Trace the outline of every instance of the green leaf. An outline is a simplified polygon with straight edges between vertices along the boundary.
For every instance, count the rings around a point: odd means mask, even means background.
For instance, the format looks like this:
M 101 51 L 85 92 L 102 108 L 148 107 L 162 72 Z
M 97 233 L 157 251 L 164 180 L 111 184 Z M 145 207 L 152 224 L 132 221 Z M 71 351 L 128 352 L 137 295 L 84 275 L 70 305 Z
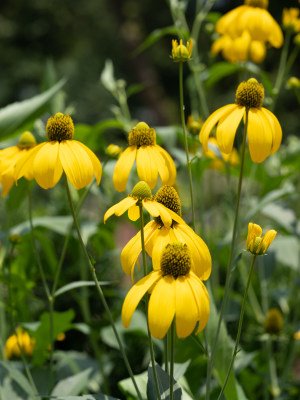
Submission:
M 92 394 L 93 395 L 87 394 L 89 395 L 77 396 L 57 396 L 59 397 L 53 396 L 43 396 L 43 398 L 47 398 L 57 400 L 120 400 L 116 398 L 102 394 L 96 394 L 98 395 Z
M 73 220 L 71 216 L 52 216 L 50 217 L 46 216 L 42 217 L 33 218 L 33 226 L 36 227 L 38 226 L 47 228 L 55 232 L 65 236 L 68 233 Z M 26 221 L 12 228 L 11 227 L 9 234 L 14 234 L 16 233 L 22 235 L 30 231 L 30 226 L 29 221 Z
M 228 63 L 230 62 L 221 61 L 223 62 L 216 63 L 210 68 L 209 69 L 209 74 L 205 82 L 206 89 L 210 88 L 220 80 L 225 77 L 233 74 L 240 70 L 241 68 L 238 64 Z
M 25 376 L 24 376 L 22 372 L 12 366 L 10 362 L 4 361 L 0 361 L 0 366 L 1 366 L 5 369 L 6 369 L 11 379 L 17 383 L 30 397 L 35 398 L 36 398 L 36 394 L 32 387 Z
M 129 395 L 136 399 L 137 396 L 136 391 L 131 379 L 132 378 L 126 378 L 118 383 L 119 388 L 125 395 Z M 143 400 L 147 399 L 146 395 L 147 381 L 147 371 L 144 372 L 138 375 L 134 375 L 135 380 L 141 394 Z
M 81 287 L 94 286 L 95 286 L 95 282 L 93 281 L 77 281 L 68 284 L 62 287 L 55 292 L 55 297 L 57 297 L 62 294 L 67 292 Z M 100 286 L 112 284 L 111 283 L 113 282 L 105 281 L 99 281 Z
M 26 100 L 20 102 L 16 102 L 5 107 L 0 110 L 0 137 L 3 139 L 7 138 L 13 135 L 17 135 L 20 129 L 26 124 L 30 123 L 40 116 L 45 112 L 45 107 L 50 100 L 52 99 L 65 83 L 67 81 L 64 78 L 51 88 L 45 92 Z
M 77 395 L 79 394 L 87 387 L 92 370 L 92 368 L 87 369 L 60 381 L 57 383 L 52 392 L 51 395 L 62 396 Z
M 162 400 L 166 400 L 170 398 L 170 377 L 157 363 L 155 367 L 156 368 L 159 390 Z M 157 396 L 155 383 L 154 378 L 152 365 L 150 364 L 148 368 L 147 396 L 148 400 L 157 400 Z M 173 377 L 173 400 L 182 400 L 182 389 Z

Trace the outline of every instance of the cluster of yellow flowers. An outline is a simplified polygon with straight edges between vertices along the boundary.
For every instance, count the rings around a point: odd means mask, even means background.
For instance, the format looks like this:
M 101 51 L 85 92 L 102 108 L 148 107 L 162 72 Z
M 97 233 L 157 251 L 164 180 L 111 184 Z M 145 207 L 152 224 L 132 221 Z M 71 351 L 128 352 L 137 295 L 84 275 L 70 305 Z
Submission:
M 221 35 L 213 44 L 211 51 L 215 55 L 221 52 L 224 58 L 231 62 L 246 61 L 249 59 L 256 63 L 260 63 L 264 60 L 266 53 L 266 49 L 268 45 L 278 48 L 282 46 L 283 42 L 283 35 L 280 27 L 267 10 L 268 6 L 268 0 L 245 0 L 244 4 L 230 11 L 219 19 L 215 27 L 216 32 Z

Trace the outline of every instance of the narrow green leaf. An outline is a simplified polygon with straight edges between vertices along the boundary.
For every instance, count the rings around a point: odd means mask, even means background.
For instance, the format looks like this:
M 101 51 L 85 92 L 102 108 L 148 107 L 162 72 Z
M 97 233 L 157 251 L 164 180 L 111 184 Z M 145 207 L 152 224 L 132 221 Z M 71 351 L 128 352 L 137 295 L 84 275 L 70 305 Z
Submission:
M 91 281 L 77 281 L 68 284 L 62 287 L 55 292 L 55 297 L 57 297 L 62 294 L 67 292 L 81 287 L 94 286 L 95 286 L 95 282 Z M 100 286 L 112 284 L 111 283 L 113 282 L 105 281 L 99 281 Z
M 9 105 L 5 107 L 0 110 L 0 137 L 3 139 L 8 138 L 11 134 L 16 135 L 19 133 L 18 129 L 22 128 L 22 126 L 34 120 L 43 114 L 45 110 L 45 106 L 61 88 L 65 84 L 66 80 L 62 79 L 55 85 L 51 88 L 45 92 L 26 100 L 20 102 L 16 102 Z
M 157 363 L 155 367 L 157 374 L 158 384 L 161 397 L 162 400 L 166 400 L 170 398 L 170 377 Z M 152 365 L 149 365 L 148 370 L 147 396 L 148 400 L 157 400 L 157 396 L 155 383 L 154 378 Z M 173 378 L 173 400 L 182 400 L 182 390 L 178 383 Z
M 44 227 L 62 235 L 66 235 L 69 231 L 70 227 L 72 223 L 72 216 L 53 216 L 49 217 L 45 216 L 46 217 L 40 217 L 34 218 L 32 222 L 34 227 L 41 226 L 39 227 Z M 12 228 L 11 227 L 9 234 L 14 234 L 16 233 L 22 235 L 30 231 L 30 226 L 29 221 L 26 221 Z
M 92 370 L 92 368 L 87 369 L 60 381 L 57 383 L 52 392 L 51 395 L 56 396 L 66 396 L 75 395 L 75 396 L 79 394 L 87 387 Z
M 120 400 L 116 398 L 102 394 L 96 394 L 98 395 L 92 394 L 93 395 L 87 394 L 89 395 L 75 396 L 57 396 L 59 397 L 53 396 L 43 396 L 43 398 L 47 398 L 55 400 Z
M 36 398 L 36 394 L 32 387 L 29 383 L 27 379 L 23 374 L 22 372 L 12 366 L 9 362 L 5 361 L 0 361 L 0 365 L 5 369 L 6 369 L 9 374 L 10 378 L 14 381 L 32 398 Z
M 205 82 L 205 86 L 207 89 L 210 88 L 219 81 L 223 78 L 225 77 L 233 74 L 240 70 L 242 68 L 237 64 L 235 64 L 223 61 L 223 62 L 216 63 L 210 68 L 209 69 L 209 74 Z

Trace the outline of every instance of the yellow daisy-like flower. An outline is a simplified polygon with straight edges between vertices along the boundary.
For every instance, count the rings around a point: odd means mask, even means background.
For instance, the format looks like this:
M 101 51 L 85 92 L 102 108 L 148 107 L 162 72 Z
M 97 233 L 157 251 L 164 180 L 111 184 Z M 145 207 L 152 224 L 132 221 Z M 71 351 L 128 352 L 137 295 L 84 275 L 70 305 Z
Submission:
M 175 62 L 185 62 L 189 60 L 190 60 L 192 53 L 193 42 L 191 38 L 188 42 L 187 40 L 187 44 L 185 47 L 182 43 L 181 39 L 179 45 L 177 40 L 172 40 L 172 57 Z
M 266 9 L 268 6 L 268 0 L 245 0 L 244 5 L 238 7 L 227 13 L 218 20 L 215 28 L 216 32 L 222 35 L 228 35 L 232 38 L 236 38 L 241 36 L 246 29 L 251 36 L 251 40 L 255 40 L 261 42 L 268 43 L 274 47 L 278 48 L 282 46 L 283 42 L 283 35 L 280 27 Z
M 155 197 L 156 201 L 166 207 L 172 214 L 172 225 L 165 224 L 163 220 L 157 217 L 148 223 L 144 228 L 144 235 L 146 251 L 152 259 L 153 268 L 159 264 L 162 249 L 168 244 L 175 242 L 180 242 L 189 246 L 191 257 L 191 270 L 202 280 L 206 280 L 210 276 L 212 264 L 211 255 L 205 243 L 184 221 L 181 217 L 181 206 L 179 197 L 175 189 L 169 186 L 163 186 L 157 193 Z M 142 250 L 141 241 L 141 234 L 139 231 L 126 245 L 123 249 L 121 255 L 121 264 L 123 269 L 126 274 L 131 274 L 133 281 L 134 268 L 138 261 L 139 256 Z
M 33 149 L 24 157 L 16 163 L 15 178 L 17 180 L 31 172 L 37 182 L 42 188 L 46 189 L 54 187 L 58 182 L 63 172 L 64 172 L 72 184 L 76 189 L 80 189 L 86 186 L 91 182 L 94 174 L 98 185 L 100 183 L 102 171 L 101 163 L 94 153 L 87 147 L 79 141 L 73 140 L 74 130 L 73 122 L 70 116 L 58 113 L 54 116 L 49 118 L 46 129 L 49 142 L 44 142 L 38 145 Z
M 175 181 L 176 177 L 176 169 L 173 161 L 170 155 L 160 146 L 156 144 L 156 135 L 155 130 L 151 128 L 144 122 L 139 122 L 135 128 L 130 131 L 128 140 L 130 144 L 120 156 L 115 166 L 113 177 L 113 183 L 116 190 L 120 192 L 125 191 L 129 175 L 135 160 L 136 160 L 137 172 L 140 180 L 147 182 L 151 189 L 155 187 L 159 173 L 163 185 L 166 184 L 172 185 Z
M 152 335 L 156 338 L 163 338 L 167 333 L 174 318 L 176 322 L 176 330 L 178 338 L 184 338 L 190 335 L 196 327 L 197 322 L 199 323 L 196 333 L 202 331 L 206 326 L 209 316 L 209 295 L 203 283 L 191 270 L 191 259 L 188 247 L 181 243 L 173 243 L 167 245 L 161 254 L 160 263 L 155 270 L 135 284 L 128 293 L 123 304 L 122 311 L 122 321 L 125 328 L 129 327 L 132 316 L 138 304 L 146 292 L 151 292 L 148 309 L 148 317 L 149 329 Z
M 300 12 L 299 8 L 285 8 L 283 9 L 282 22 L 283 26 L 285 29 L 289 29 L 294 33 L 300 32 L 300 20 L 299 16 Z
M 236 93 L 236 103 L 224 106 L 214 112 L 204 123 L 199 135 L 199 139 L 203 146 L 205 152 L 208 152 L 208 138 L 213 128 L 217 123 L 216 136 L 217 142 L 221 152 L 228 154 L 232 152 L 234 140 L 237 128 L 248 110 L 248 124 L 247 131 L 249 150 L 252 161 L 259 163 L 263 162 L 270 154 L 274 154 L 278 149 L 281 143 L 282 137 L 282 129 L 277 119 L 274 114 L 262 106 L 264 95 L 264 89 L 262 84 L 258 83 L 256 79 L 252 78 L 246 82 L 242 82 L 238 87 Z
M 252 40 L 248 30 L 245 30 L 240 36 L 232 38 L 227 34 L 220 36 L 213 44 L 211 50 L 212 54 L 216 55 L 220 52 L 222 52 L 223 57 L 227 60 L 234 63 L 237 62 L 247 61 L 249 59 L 254 62 L 258 63 L 262 62 L 265 58 L 266 54 L 266 46 L 264 42 L 256 40 Z
M 30 150 L 36 146 L 36 141 L 34 137 L 31 132 L 27 131 L 20 136 L 18 145 L 6 148 L 7 149 L 0 150 L 0 182 L 2 185 L 2 191 L 1 196 L 3 197 L 7 195 L 15 182 L 15 167 L 16 163 L 26 155 Z M 26 171 L 26 174 L 23 176 L 28 180 L 33 180 L 33 175 L 32 171 Z
M 35 344 L 35 339 L 31 338 L 28 333 L 24 331 L 20 326 L 16 330 L 17 334 L 18 335 L 14 334 L 8 338 L 6 342 L 4 352 L 5 350 L 5 355 L 7 359 L 10 359 L 14 357 L 20 357 L 21 354 L 20 349 L 21 348 L 25 355 L 30 356 L 34 353 L 33 352 Z
M 246 243 L 247 250 L 251 252 L 252 254 L 257 255 L 264 255 L 267 250 L 274 239 L 277 233 L 275 230 L 270 230 L 266 233 L 264 237 L 261 237 L 262 233 L 262 228 L 258 225 L 250 222 L 248 226 L 248 233 Z
M 227 163 L 232 166 L 235 166 L 239 164 L 240 160 L 239 155 L 236 149 L 234 147 L 231 153 L 229 154 L 222 153 L 219 149 L 217 141 L 214 137 L 208 139 L 208 151 L 204 153 L 205 157 L 209 158 L 213 160 L 210 164 L 209 167 L 220 171 L 224 168 L 225 163 Z
M 180 217 L 170 210 L 163 205 L 156 201 L 152 198 L 152 194 L 149 186 L 146 182 L 140 181 L 133 189 L 131 195 L 122 200 L 107 210 L 104 216 L 104 224 L 108 218 L 114 214 L 117 216 L 120 216 L 128 210 L 128 216 L 130 220 L 135 221 L 140 217 L 139 203 L 142 203 L 143 207 L 154 217 L 161 219 L 165 225 L 170 227 L 172 223 L 172 219 L 176 219 L 179 221 L 183 221 Z

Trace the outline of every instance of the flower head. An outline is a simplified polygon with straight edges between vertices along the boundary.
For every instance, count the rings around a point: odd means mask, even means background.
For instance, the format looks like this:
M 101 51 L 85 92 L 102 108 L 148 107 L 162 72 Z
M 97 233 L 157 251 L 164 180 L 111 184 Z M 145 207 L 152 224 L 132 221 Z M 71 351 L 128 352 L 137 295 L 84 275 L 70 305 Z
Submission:
M 129 175 L 135 160 L 136 160 L 137 172 L 140 180 L 146 181 L 152 190 L 155 187 L 159 173 L 162 183 L 171 185 L 175 182 L 176 176 L 176 169 L 173 161 L 169 154 L 161 147 L 156 144 L 156 134 L 154 129 L 149 127 L 146 123 L 140 121 L 137 126 L 130 131 L 128 140 L 130 144 L 120 156 L 115 166 L 113 177 L 113 183 L 116 190 L 120 192 L 125 191 Z
M 300 32 L 300 20 L 299 15 L 300 11 L 299 8 L 284 8 L 283 11 L 282 19 L 282 23 L 284 28 L 293 32 L 293 33 L 297 33 Z
M 5 355 L 7 359 L 10 359 L 14 357 L 20 357 L 21 353 L 20 347 L 21 348 L 25 355 L 30 356 L 34 353 L 33 352 L 35 344 L 35 340 L 32 338 L 30 338 L 29 334 L 26 332 L 20 327 L 19 326 L 16 330 L 16 334 L 14 334 L 7 339 L 5 346 Z
M 189 115 L 187 121 L 187 128 L 191 134 L 195 136 L 195 135 L 199 134 L 200 131 L 203 124 L 203 121 L 201 117 L 198 118 L 198 120 L 194 119 L 195 118 L 191 115 Z
M 74 125 L 71 116 L 58 113 L 49 118 L 46 129 L 49 142 L 44 142 L 38 145 L 29 153 L 16 164 L 15 177 L 17 180 L 28 173 L 32 173 L 37 182 L 42 188 L 46 189 L 54 187 L 58 182 L 64 171 L 71 183 L 76 189 L 80 189 L 88 185 L 91 181 L 94 174 L 98 185 L 100 183 L 102 171 L 101 164 L 99 160 L 91 150 L 79 141 L 73 140 L 74 130 Z
M 257 255 L 264 255 L 267 250 L 274 239 L 277 233 L 275 230 L 270 230 L 266 233 L 264 237 L 261 237 L 262 233 L 262 228 L 258 225 L 250 222 L 248 226 L 248 233 L 246 243 L 247 250 L 251 252 L 252 254 Z
M 182 44 L 182 40 L 181 39 L 179 45 L 177 40 L 172 40 L 172 57 L 175 62 L 185 62 L 191 59 L 193 43 L 192 39 L 190 39 L 185 46 Z
M 264 325 L 265 329 L 266 332 L 272 334 L 279 334 L 283 327 L 283 320 L 282 313 L 276 308 L 271 308 L 267 313 Z
M 268 0 L 245 0 L 245 4 L 230 11 L 220 18 L 217 23 L 215 28 L 216 32 L 222 35 L 228 35 L 232 39 L 241 37 L 244 32 L 248 30 L 251 40 L 260 41 L 258 42 L 268 43 L 272 46 L 278 48 L 282 46 L 283 42 L 283 35 L 280 27 L 267 10 L 268 4 Z
M 9 147 L 0 151 L 0 182 L 2 185 L 2 191 L 1 196 L 3 197 L 7 195 L 15 182 L 15 169 L 16 163 L 29 153 L 30 150 L 36 146 L 36 141 L 34 137 L 31 132 L 27 131 L 20 136 L 19 143 L 15 146 Z M 32 180 L 33 176 L 32 171 L 26 171 L 24 177 L 28 180 Z
M 150 221 L 144 228 L 144 234 L 146 250 L 150 257 L 152 257 L 153 269 L 158 268 L 162 250 L 167 245 L 174 242 L 179 242 L 188 246 L 190 250 L 191 262 L 191 270 L 202 280 L 206 280 L 210 276 L 212 263 L 210 252 L 204 241 L 187 225 L 181 217 L 181 206 L 180 199 L 175 189 L 169 186 L 163 186 L 155 196 L 155 200 L 160 204 L 166 207 L 172 215 L 172 225 L 165 224 L 161 217 L 156 217 L 154 221 Z M 123 249 L 121 255 L 121 264 L 124 272 L 131 275 L 133 280 L 134 267 L 142 250 L 141 243 L 141 234 L 139 231 L 126 245 Z
M 118 217 L 128 210 L 128 216 L 130 220 L 135 221 L 140 217 L 140 213 L 139 204 L 142 204 L 145 209 L 155 218 L 160 218 L 166 226 L 171 226 L 172 222 L 172 217 L 181 221 L 181 218 L 158 202 L 153 198 L 149 185 L 145 181 L 141 181 L 136 184 L 132 191 L 131 195 L 122 200 L 107 210 L 104 216 L 104 224 L 108 218 L 114 214 Z
M 213 128 L 217 123 L 216 135 L 216 139 L 221 152 L 229 155 L 232 151 L 236 131 L 247 110 L 248 114 L 248 121 L 247 134 L 250 154 L 252 161 L 259 163 L 264 161 L 270 154 L 274 154 L 279 148 L 282 138 L 282 129 L 275 115 L 262 106 L 264 95 L 264 89 L 262 84 L 258 83 L 256 79 L 251 78 L 246 82 L 242 82 L 238 87 L 236 93 L 236 103 L 224 106 L 214 112 L 204 123 L 199 135 L 200 142 L 203 144 L 204 151 L 208 151 L 208 138 Z
M 148 316 L 149 328 L 152 335 L 157 338 L 163 338 L 166 334 L 174 318 L 176 322 L 176 330 L 178 338 L 184 338 L 192 333 L 198 321 L 197 333 L 203 330 L 207 323 L 209 315 L 209 296 L 203 282 L 191 271 L 191 260 L 190 253 L 187 244 L 177 243 L 168 244 L 162 251 L 160 261 L 160 266 L 154 271 L 139 281 L 131 288 L 126 297 L 122 309 L 122 321 L 125 328 L 129 327 L 132 316 L 139 302 L 147 291 L 151 292 L 148 310 Z
M 105 150 L 105 152 L 110 158 L 114 158 L 117 159 L 122 152 L 123 148 L 119 146 L 114 144 L 109 144 Z

